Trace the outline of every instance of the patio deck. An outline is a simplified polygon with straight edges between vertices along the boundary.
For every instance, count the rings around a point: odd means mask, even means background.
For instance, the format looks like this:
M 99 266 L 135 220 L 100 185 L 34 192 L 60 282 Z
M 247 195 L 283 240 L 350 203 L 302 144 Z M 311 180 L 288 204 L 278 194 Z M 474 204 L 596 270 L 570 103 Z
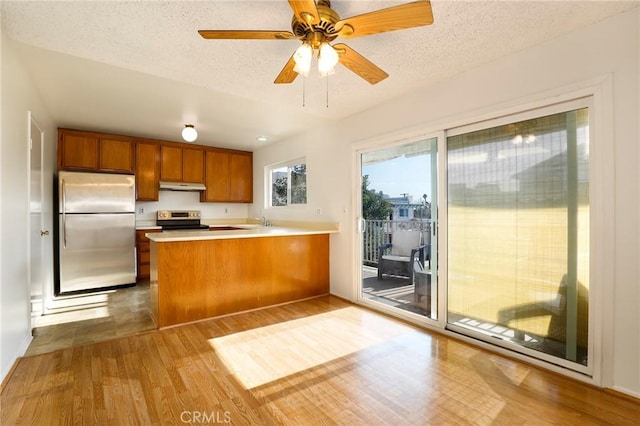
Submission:
M 363 297 L 391 306 L 421 315 L 426 316 L 430 316 L 430 306 L 423 297 L 418 303 L 414 301 L 414 285 L 410 279 L 403 277 L 395 277 L 385 276 L 380 281 L 377 277 L 377 267 L 362 265 L 362 287 Z

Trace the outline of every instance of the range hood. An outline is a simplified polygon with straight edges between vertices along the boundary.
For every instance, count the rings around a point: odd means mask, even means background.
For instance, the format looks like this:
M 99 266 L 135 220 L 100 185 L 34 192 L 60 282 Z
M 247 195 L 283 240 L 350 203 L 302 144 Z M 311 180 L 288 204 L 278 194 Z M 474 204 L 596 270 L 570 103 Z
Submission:
M 204 184 L 200 183 L 189 183 L 175 182 L 159 181 L 159 190 L 186 191 L 204 191 L 206 188 Z

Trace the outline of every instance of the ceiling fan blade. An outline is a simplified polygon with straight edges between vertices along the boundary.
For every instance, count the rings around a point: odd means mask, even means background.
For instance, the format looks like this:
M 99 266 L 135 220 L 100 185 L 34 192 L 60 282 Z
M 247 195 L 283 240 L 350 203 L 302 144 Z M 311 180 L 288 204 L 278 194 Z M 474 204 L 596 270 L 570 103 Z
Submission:
M 305 22 L 311 25 L 320 23 L 320 16 L 317 9 L 316 2 L 313 0 L 289 0 L 289 3 L 295 15 L 300 21 Z
M 339 58 L 339 62 L 347 68 L 371 84 L 375 84 L 383 80 L 388 77 L 388 74 L 363 56 L 345 44 L 340 43 L 332 46 L 338 52 Z
M 392 31 L 397 30 L 429 25 L 433 23 L 433 16 L 430 1 L 425 0 L 421 0 L 356 16 L 338 21 L 335 25 L 336 32 L 341 36 L 345 38 L 351 38 Z
M 204 39 L 263 39 L 267 40 L 280 39 L 284 40 L 293 38 L 293 34 L 288 31 L 262 31 L 240 30 L 199 30 L 198 32 Z
M 294 71 L 295 63 L 294 59 L 292 54 L 289 60 L 275 80 L 274 83 L 277 84 L 284 84 L 291 83 L 295 80 L 298 75 L 298 73 Z

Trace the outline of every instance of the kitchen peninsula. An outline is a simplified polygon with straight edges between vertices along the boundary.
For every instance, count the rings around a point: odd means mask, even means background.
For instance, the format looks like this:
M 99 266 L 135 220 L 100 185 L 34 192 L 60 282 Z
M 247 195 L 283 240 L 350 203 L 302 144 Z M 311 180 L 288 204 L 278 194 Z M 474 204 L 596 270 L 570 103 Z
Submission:
M 150 241 L 151 282 L 151 308 L 156 326 L 160 328 L 294 301 L 329 293 L 329 236 L 337 231 L 337 224 L 314 224 L 303 226 L 273 226 L 239 225 L 239 229 L 228 229 L 216 231 L 178 231 L 146 234 Z

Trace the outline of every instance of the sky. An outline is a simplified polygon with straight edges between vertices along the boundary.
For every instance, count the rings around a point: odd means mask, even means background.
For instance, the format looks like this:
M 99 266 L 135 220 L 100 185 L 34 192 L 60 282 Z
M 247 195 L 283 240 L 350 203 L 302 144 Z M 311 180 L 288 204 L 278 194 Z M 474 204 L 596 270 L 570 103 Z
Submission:
M 377 192 L 382 191 L 391 197 L 400 197 L 403 193 L 407 193 L 413 196 L 413 202 L 418 203 L 422 201 L 422 194 L 428 194 L 427 200 L 431 202 L 432 198 L 430 192 L 431 183 L 430 168 L 430 154 L 407 157 L 404 156 L 362 167 L 362 175 L 369 175 L 369 189 L 375 189 Z

